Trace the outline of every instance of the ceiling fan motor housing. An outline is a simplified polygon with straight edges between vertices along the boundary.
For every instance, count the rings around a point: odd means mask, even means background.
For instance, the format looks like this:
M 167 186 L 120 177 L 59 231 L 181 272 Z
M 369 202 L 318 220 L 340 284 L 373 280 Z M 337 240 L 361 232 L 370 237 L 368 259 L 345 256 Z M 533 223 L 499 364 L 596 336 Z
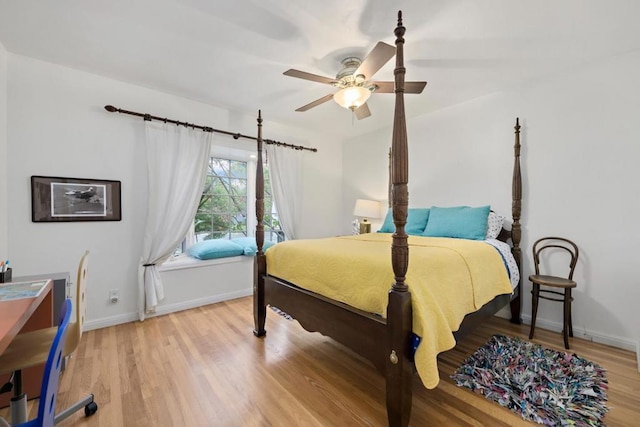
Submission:
M 341 80 L 345 77 L 351 77 L 361 64 L 363 62 L 359 58 L 355 57 L 347 57 L 341 61 L 342 69 L 337 73 L 336 78 L 337 80 Z

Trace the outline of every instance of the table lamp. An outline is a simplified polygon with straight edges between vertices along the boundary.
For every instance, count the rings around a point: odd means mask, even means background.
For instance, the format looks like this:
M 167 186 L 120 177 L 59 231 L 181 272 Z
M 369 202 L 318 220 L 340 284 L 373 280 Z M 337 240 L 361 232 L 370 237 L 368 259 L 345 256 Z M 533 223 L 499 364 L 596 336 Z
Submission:
M 354 216 L 363 218 L 362 222 L 359 223 L 359 233 L 362 234 L 371 232 L 371 223 L 369 222 L 369 218 L 380 218 L 380 202 L 376 201 L 361 199 L 357 199 L 353 213 Z

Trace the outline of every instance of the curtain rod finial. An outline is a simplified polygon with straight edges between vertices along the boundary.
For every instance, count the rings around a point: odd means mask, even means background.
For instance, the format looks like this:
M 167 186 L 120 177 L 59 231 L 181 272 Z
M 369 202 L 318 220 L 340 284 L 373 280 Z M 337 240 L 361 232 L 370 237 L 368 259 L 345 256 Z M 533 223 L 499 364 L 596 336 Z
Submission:
M 116 112 L 117 110 L 117 108 L 111 105 L 107 105 L 103 108 L 106 108 L 104 109 L 110 112 Z

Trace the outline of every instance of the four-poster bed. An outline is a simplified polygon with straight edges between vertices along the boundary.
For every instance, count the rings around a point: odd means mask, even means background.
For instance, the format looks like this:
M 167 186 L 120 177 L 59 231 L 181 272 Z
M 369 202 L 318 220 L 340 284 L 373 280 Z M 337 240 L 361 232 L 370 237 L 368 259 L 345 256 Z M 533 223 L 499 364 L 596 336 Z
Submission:
M 403 51 L 405 29 L 402 24 L 402 16 L 399 12 L 397 26 L 395 30 L 396 44 L 395 92 L 396 96 L 391 159 L 392 197 L 391 207 L 395 226 L 391 246 L 391 264 L 393 271 L 393 284 L 388 293 L 386 312 L 380 315 L 356 308 L 350 305 L 309 290 L 271 274 L 267 264 L 267 257 L 262 248 L 264 240 L 264 231 L 262 223 L 264 183 L 262 179 L 262 117 L 258 116 L 258 160 L 256 208 L 258 223 L 256 230 L 257 253 L 254 268 L 254 334 L 259 337 L 265 336 L 266 304 L 277 307 L 291 315 L 307 330 L 319 332 L 332 338 L 371 361 L 386 378 L 386 401 L 389 426 L 406 426 L 409 422 L 412 400 L 412 379 L 414 367 L 414 351 L 412 344 L 414 325 L 412 298 L 406 278 L 408 270 L 410 245 L 413 254 L 417 249 L 405 231 L 408 213 L 408 149 L 403 95 L 405 73 Z M 521 293 L 519 283 L 511 297 L 509 289 L 495 292 L 465 317 L 456 335 L 462 335 L 511 301 L 512 321 L 519 322 Z M 521 184 L 519 158 L 519 125 L 516 121 L 515 134 L 515 150 L 512 184 L 513 195 L 512 206 L 513 223 L 511 232 L 503 228 L 498 239 L 512 242 L 512 252 L 519 268 L 521 264 L 520 241 Z

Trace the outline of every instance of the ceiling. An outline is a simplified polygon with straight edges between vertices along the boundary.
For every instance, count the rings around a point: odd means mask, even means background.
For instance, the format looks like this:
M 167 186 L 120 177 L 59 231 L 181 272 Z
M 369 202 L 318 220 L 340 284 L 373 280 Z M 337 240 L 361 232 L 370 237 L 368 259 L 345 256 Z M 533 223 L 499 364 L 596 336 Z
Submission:
M 483 0 L 350 0 L 297 1 L 287 0 L 112 0 L 108 2 L 79 0 L 0 0 L 0 42 L 9 52 L 67 66 L 252 115 L 261 108 L 266 122 L 272 120 L 346 138 L 392 125 L 393 94 L 374 94 L 369 101 L 372 117 L 359 121 L 332 101 L 300 114 L 293 110 L 336 90 L 330 86 L 281 75 L 289 67 L 333 78 L 340 67 L 340 61 L 347 56 L 365 56 L 379 40 L 393 45 L 397 11 L 402 8 L 406 29 L 405 62 L 408 80 L 425 80 L 429 83 L 421 95 L 406 95 L 406 110 L 409 117 L 429 112 L 556 73 L 582 66 L 640 48 L 640 3 L 636 0 Z M 374 76 L 378 80 L 393 80 L 393 59 Z M 161 109 L 147 113 L 162 115 Z

